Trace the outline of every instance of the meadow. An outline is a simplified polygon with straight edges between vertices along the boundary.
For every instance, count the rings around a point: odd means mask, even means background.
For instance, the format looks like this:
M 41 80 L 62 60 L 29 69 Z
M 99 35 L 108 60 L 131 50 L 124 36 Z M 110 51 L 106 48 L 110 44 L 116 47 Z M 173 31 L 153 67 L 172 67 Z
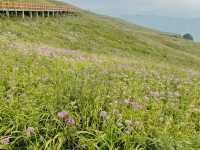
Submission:
M 115 19 L 85 12 L 81 12 L 75 16 L 42 19 L 36 18 L 32 20 L 28 18 L 24 20 L 17 18 L 0 18 L 0 149 L 36 150 L 41 149 L 52 150 L 63 149 L 92 150 L 96 149 L 105 150 L 195 150 L 200 149 L 200 76 L 199 68 L 200 62 L 200 44 L 173 37 L 168 34 L 144 28 Z

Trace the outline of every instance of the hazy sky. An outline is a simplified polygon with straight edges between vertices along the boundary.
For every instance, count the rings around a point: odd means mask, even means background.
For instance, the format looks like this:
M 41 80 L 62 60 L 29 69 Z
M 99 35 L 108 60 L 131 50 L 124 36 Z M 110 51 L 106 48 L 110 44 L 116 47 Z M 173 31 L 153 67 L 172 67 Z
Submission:
M 141 14 L 156 15 L 165 16 L 186 17 L 200 17 L 200 0 L 63 0 L 66 2 L 77 5 L 78 6 L 99 13 L 110 15 L 119 16 L 125 14 Z

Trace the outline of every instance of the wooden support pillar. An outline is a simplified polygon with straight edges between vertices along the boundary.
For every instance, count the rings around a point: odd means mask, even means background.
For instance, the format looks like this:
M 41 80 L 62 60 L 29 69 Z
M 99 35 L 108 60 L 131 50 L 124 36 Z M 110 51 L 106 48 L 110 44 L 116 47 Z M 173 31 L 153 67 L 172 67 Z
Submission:
M 30 14 L 31 19 L 33 16 L 33 12 L 32 11 L 29 12 Z
M 51 16 L 49 14 L 49 10 L 47 13 L 47 17 Z
M 22 11 L 22 18 L 25 18 L 25 13 L 26 12 Z
M 6 11 L 6 16 L 9 17 L 10 15 L 9 11 Z
M 52 15 L 54 16 L 55 15 L 53 10 Z
M 15 16 L 17 17 L 18 16 L 18 12 L 16 10 L 15 12 Z
M 38 17 L 38 11 L 36 11 L 36 17 Z
M 45 17 L 45 12 L 43 10 L 42 14 L 42 17 Z

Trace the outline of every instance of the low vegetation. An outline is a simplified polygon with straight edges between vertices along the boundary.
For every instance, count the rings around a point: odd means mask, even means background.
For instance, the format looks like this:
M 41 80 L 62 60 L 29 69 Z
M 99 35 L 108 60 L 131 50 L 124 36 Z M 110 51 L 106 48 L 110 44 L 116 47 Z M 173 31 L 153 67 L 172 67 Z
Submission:
M 48 150 L 57 149 L 100 149 L 105 150 L 110 149 L 131 150 L 135 149 L 156 150 L 189 150 L 200 149 L 200 105 L 199 101 L 200 97 L 200 57 L 199 44 L 179 38 L 126 23 L 122 21 L 85 12 L 81 12 L 75 16 L 52 18 L 36 18 L 32 19 L 10 18 L 0 18 L 0 149 L 44 149 Z
M 192 40 L 193 42 L 194 39 L 192 35 L 188 33 L 186 34 L 185 35 L 184 33 L 183 38 L 187 40 Z

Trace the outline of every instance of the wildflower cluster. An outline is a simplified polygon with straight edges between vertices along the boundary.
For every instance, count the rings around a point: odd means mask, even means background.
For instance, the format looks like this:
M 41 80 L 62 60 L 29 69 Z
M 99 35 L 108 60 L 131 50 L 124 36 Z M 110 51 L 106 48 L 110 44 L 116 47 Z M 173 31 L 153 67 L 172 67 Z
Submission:
M 129 99 L 125 99 L 124 102 L 124 104 L 128 107 L 130 107 L 136 110 L 141 110 L 145 108 L 145 106 L 135 101 Z
M 35 133 L 35 129 L 32 127 L 28 127 L 26 131 L 27 136 L 30 137 Z
M 65 125 L 70 126 L 74 126 L 75 124 L 75 119 L 70 116 L 68 112 L 64 111 L 60 112 L 57 113 L 58 118 L 62 120 L 63 121 Z
M 10 143 L 10 141 L 11 137 L 9 136 L 3 136 L 5 137 L 0 137 L 0 144 L 5 145 L 11 144 Z
M 108 113 L 105 111 L 101 111 L 100 113 L 100 117 L 105 120 L 108 119 Z

